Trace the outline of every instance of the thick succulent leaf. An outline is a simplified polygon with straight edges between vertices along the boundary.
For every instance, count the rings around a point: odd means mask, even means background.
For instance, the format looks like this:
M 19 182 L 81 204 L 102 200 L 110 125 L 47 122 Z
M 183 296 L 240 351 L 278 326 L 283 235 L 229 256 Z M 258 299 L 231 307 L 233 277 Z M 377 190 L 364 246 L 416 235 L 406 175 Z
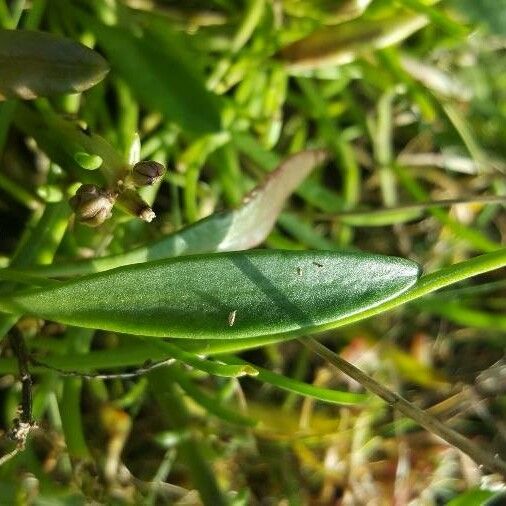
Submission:
M 415 283 L 419 275 L 419 265 L 405 259 L 359 253 L 309 252 L 258 250 L 252 251 L 190 256 L 123 267 L 65 282 L 58 286 L 17 293 L 0 299 L 0 309 L 18 314 L 25 313 L 67 324 L 142 335 L 196 339 L 236 339 L 278 334 L 293 336 L 316 331 L 320 327 L 375 306 L 406 290 Z
M 424 26 L 428 23 L 428 18 L 424 15 L 401 13 L 384 19 L 367 20 L 362 18 L 334 27 L 324 27 L 282 49 L 279 55 L 286 62 L 290 69 L 297 71 L 309 70 L 332 65 L 339 65 L 349 63 L 366 52 L 396 44 Z
M 72 93 L 81 92 L 93 86 L 102 80 L 108 71 L 108 64 L 98 53 L 74 41 L 58 36 L 44 32 L 0 29 L 0 100 L 15 98 L 28 99 L 62 93 Z
M 286 200 L 312 170 L 328 157 L 328 152 L 324 150 L 308 150 L 293 155 L 286 159 L 270 174 L 266 180 L 246 196 L 242 205 L 234 210 L 216 213 L 177 232 L 125 253 L 99 258 L 65 264 L 61 263 L 49 266 L 44 266 L 34 269 L 39 273 L 64 276 L 96 272 L 134 263 L 192 254 L 243 250 L 252 248 L 262 243 L 272 229 Z

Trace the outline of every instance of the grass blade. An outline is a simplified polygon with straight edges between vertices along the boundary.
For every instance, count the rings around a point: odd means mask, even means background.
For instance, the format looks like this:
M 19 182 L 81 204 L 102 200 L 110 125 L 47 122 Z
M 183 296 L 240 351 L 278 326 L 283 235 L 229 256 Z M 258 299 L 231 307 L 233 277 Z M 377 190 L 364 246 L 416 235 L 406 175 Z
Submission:
M 269 370 L 249 363 L 237 357 L 231 356 L 220 356 L 220 359 L 229 364 L 238 364 L 249 365 L 259 372 L 255 377 L 258 381 L 272 385 L 284 390 L 306 397 L 310 397 L 328 403 L 343 405 L 355 405 L 364 403 L 368 398 L 368 396 L 360 393 L 347 392 L 324 388 L 293 379 L 289 377 L 273 372 Z

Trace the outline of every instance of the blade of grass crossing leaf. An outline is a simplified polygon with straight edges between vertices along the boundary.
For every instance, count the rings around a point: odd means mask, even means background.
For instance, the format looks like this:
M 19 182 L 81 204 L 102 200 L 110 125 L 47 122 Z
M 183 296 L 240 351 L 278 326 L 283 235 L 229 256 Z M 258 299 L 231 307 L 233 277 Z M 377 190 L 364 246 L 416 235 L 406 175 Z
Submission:
M 479 231 L 462 224 L 449 216 L 444 210 L 437 208 L 429 208 L 429 212 L 443 224 L 447 226 L 456 236 L 466 241 L 479 251 L 488 252 L 497 250 L 502 246 L 489 239 Z M 409 173 L 405 168 L 395 163 L 393 167 L 398 177 L 400 182 L 406 189 L 417 201 L 422 202 L 430 200 L 430 196 L 427 193 L 413 177 Z
M 335 219 L 351 226 L 358 227 L 380 227 L 389 226 L 400 223 L 404 223 L 418 219 L 424 215 L 424 208 L 415 208 L 409 209 L 400 207 L 391 209 L 386 208 L 368 211 L 356 212 L 339 214 L 335 216 Z

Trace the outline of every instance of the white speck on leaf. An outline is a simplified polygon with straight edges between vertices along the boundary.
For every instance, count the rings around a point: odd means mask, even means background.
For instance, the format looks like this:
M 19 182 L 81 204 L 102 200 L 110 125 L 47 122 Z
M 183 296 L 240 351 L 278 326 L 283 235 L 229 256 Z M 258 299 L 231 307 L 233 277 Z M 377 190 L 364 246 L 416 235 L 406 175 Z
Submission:
M 228 316 L 228 322 L 229 326 L 233 326 L 235 322 L 236 316 L 237 311 L 235 310 L 231 312 L 230 312 Z

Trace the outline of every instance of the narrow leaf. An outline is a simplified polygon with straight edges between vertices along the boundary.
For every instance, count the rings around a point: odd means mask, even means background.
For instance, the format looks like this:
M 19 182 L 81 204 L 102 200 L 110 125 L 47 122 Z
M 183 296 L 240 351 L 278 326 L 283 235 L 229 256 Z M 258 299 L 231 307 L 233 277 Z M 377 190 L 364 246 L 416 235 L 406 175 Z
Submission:
M 235 339 L 278 334 L 293 336 L 315 331 L 319 328 L 375 306 L 406 290 L 417 281 L 420 270 L 414 262 L 398 258 L 358 253 L 304 252 L 259 250 L 255 251 L 192 256 L 124 267 L 80 278 L 52 287 L 21 292 L 0 299 L 0 310 L 20 314 L 25 313 L 67 324 L 141 335 L 198 339 Z
M 342 391 L 333 389 L 320 387 L 312 384 L 305 383 L 252 364 L 234 356 L 220 356 L 220 359 L 229 364 L 239 364 L 248 365 L 255 368 L 258 373 L 255 378 L 261 382 L 272 385 L 289 392 L 295 393 L 302 396 L 309 397 L 325 402 L 342 405 L 357 405 L 365 403 L 370 398 L 366 394 Z
M 109 70 L 107 63 L 98 53 L 74 41 L 58 36 L 44 32 L 0 29 L 0 101 L 13 98 L 32 99 L 37 97 L 63 93 L 72 93 L 81 92 L 95 85 L 103 79 Z

